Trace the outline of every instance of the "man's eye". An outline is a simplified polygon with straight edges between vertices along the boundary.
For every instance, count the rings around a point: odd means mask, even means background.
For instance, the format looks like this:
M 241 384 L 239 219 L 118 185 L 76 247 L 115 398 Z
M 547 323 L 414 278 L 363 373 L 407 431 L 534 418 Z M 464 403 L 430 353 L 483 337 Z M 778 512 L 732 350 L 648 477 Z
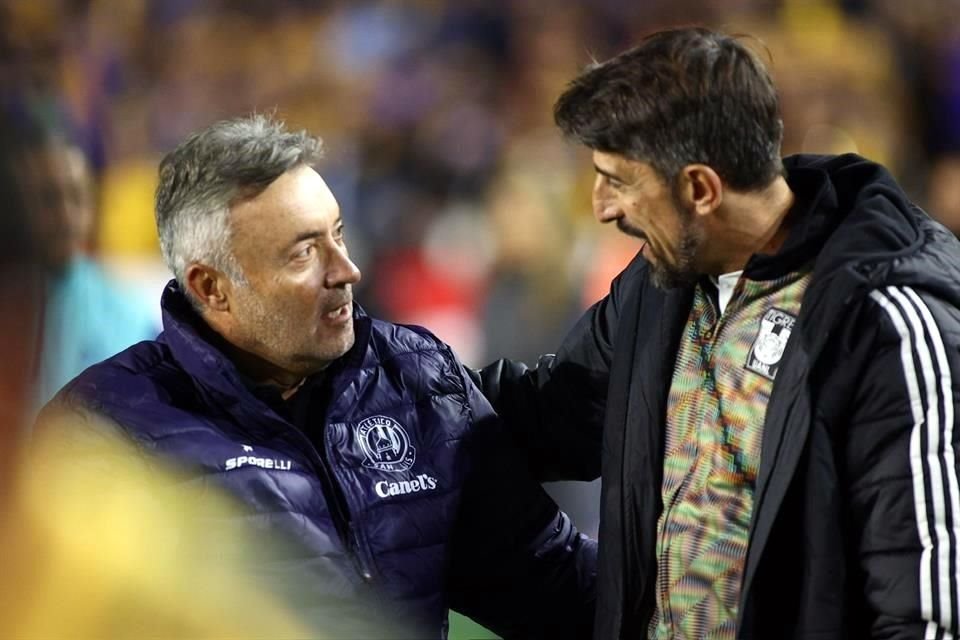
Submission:
M 310 244 L 312 245 L 308 245 L 293 255 L 294 259 L 303 259 L 308 258 L 313 255 L 316 249 L 314 245 Z
M 339 227 L 341 228 L 336 229 L 334 233 L 334 238 L 336 241 L 341 242 L 344 240 L 345 232 L 343 227 Z

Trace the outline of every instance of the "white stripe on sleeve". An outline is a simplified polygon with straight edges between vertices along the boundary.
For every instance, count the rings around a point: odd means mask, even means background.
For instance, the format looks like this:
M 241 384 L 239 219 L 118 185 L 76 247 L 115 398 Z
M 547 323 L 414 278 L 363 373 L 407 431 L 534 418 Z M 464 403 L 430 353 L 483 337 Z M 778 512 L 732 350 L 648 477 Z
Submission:
M 954 418 L 952 378 L 941 334 L 926 304 L 911 288 L 888 287 L 882 291 L 871 292 L 871 297 L 884 309 L 901 338 L 900 353 L 914 423 L 911 431 L 909 456 L 912 476 L 917 529 L 922 546 L 919 580 L 922 618 L 929 621 L 924 636 L 927 640 L 937 640 L 953 635 L 945 632 L 955 623 L 957 601 L 956 576 L 951 576 L 950 565 L 957 566 L 955 540 L 960 533 L 954 526 L 960 514 L 958 483 L 952 439 Z M 934 613 L 934 594 L 938 595 L 936 611 Z M 931 495 L 927 495 L 926 485 L 929 481 Z

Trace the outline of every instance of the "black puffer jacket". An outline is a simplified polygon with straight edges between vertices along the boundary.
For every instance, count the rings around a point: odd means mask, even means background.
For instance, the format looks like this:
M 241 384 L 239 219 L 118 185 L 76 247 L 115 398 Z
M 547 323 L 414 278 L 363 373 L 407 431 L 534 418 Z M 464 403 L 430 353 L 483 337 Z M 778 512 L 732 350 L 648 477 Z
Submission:
M 956 453 L 960 439 L 955 407 L 960 390 L 960 243 L 908 200 L 884 168 L 853 155 L 787 158 L 788 181 L 797 196 L 790 237 L 777 256 L 754 256 L 745 269 L 749 278 L 769 280 L 814 259 L 814 274 L 776 379 L 765 420 L 761 461 L 739 608 L 738 638 L 746 640 L 886 638 L 955 638 L 958 633 L 960 509 Z M 654 606 L 655 542 L 661 499 L 665 414 L 677 345 L 691 305 L 692 290 L 659 291 L 651 284 L 646 263 L 639 255 L 613 283 L 610 294 L 583 317 L 555 356 L 545 357 L 534 370 L 504 360 L 482 370 L 485 391 L 531 452 L 543 478 L 595 478 L 601 463 L 603 480 L 596 640 L 644 638 Z

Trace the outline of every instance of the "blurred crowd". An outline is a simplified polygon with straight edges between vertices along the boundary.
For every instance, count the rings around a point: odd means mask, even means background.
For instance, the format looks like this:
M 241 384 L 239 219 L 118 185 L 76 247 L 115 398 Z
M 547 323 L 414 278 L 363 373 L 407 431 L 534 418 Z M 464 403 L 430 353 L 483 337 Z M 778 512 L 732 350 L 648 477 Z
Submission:
M 39 123 L 79 157 L 57 169 L 44 165 L 48 178 L 81 181 L 72 193 L 80 205 L 62 210 L 44 244 L 70 229 L 71 275 L 47 284 L 43 318 L 18 318 L 36 337 L 37 351 L 58 372 L 36 375 L 44 401 L 91 358 L 100 359 L 159 327 L 159 293 L 169 275 L 161 262 L 152 212 L 158 159 L 186 135 L 224 117 L 267 111 L 324 137 L 327 157 L 320 170 L 340 202 L 355 260 L 364 274 L 356 298 L 371 314 L 395 321 L 426 325 L 454 347 L 465 362 L 477 366 L 501 355 L 528 361 L 554 349 L 581 310 L 604 295 L 610 280 L 637 250 L 635 240 L 592 222 L 589 193 L 594 174 L 587 153 L 564 142 L 553 127 L 551 105 L 567 81 L 592 60 L 602 60 L 659 27 L 696 22 L 744 34 L 770 63 L 781 92 L 785 122 L 785 153 L 855 151 L 887 165 L 916 200 L 960 234 L 960 6 L 958 0 L 553 0 L 3 0 L 0 4 L 0 107 L 12 123 Z M 587 533 L 595 529 L 596 487 L 564 505 Z M 81 330 L 110 339 L 83 343 L 75 334 Z
M 157 159 L 181 138 L 219 118 L 257 111 L 275 112 L 292 125 L 307 127 L 325 137 L 328 158 L 321 170 L 340 200 L 355 256 L 365 276 L 357 298 L 370 312 L 390 319 L 427 325 L 452 344 L 468 363 L 479 364 L 502 354 L 527 360 L 553 349 L 578 312 L 598 297 L 634 249 L 631 241 L 590 223 L 588 191 L 592 177 L 587 156 L 560 140 L 552 125 L 551 104 L 567 80 L 592 59 L 602 59 L 658 27 L 695 21 L 757 36 L 756 45 L 770 59 L 782 93 L 786 123 L 785 153 L 854 150 L 889 165 L 919 202 L 960 229 L 960 27 L 957 0 L 653 0 L 642 2 L 615 0 L 392 0 L 370 1 L 246 0 L 8 0 L 0 5 L 0 98 L 9 112 L 44 119 L 63 129 L 83 150 L 94 172 L 96 216 L 86 248 L 122 277 L 134 280 L 152 306 L 164 279 L 151 212 Z

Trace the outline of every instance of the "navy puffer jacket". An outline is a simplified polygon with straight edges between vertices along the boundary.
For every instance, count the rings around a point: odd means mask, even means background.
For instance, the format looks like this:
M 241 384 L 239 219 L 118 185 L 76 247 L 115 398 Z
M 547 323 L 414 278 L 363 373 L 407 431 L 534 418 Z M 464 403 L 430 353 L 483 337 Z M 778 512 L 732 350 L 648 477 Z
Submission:
M 240 511 L 228 517 L 210 515 L 209 535 L 228 537 L 237 526 L 249 525 L 284 543 L 256 558 L 223 560 L 250 563 L 261 577 L 322 629 L 353 628 L 368 621 L 402 636 L 445 638 L 448 606 L 458 609 L 508 637 L 590 637 L 596 545 L 579 534 L 528 472 L 485 398 L 478 392 L 449 348 L 424 329 L 375 321 L 356 309 L 354 347 L 317 380 L 309 380 L 298 393 L 310 393 L 312 425 L 299 430 L 283 412 L 249 385 L 217 346 L 217 339 L 190 307 L 174 282 L 163 293 L 164 331 L 156 341 L 142 342 L 84 372 L 61 392 L 41 416 L 41 427 L 52 416 L 74 415 L 75 436 L 105 419 L 138 445 L 146 462 L 175 462 L 178 491 L 192 492 L 200 502 L 212 487 L 238 500 Z

